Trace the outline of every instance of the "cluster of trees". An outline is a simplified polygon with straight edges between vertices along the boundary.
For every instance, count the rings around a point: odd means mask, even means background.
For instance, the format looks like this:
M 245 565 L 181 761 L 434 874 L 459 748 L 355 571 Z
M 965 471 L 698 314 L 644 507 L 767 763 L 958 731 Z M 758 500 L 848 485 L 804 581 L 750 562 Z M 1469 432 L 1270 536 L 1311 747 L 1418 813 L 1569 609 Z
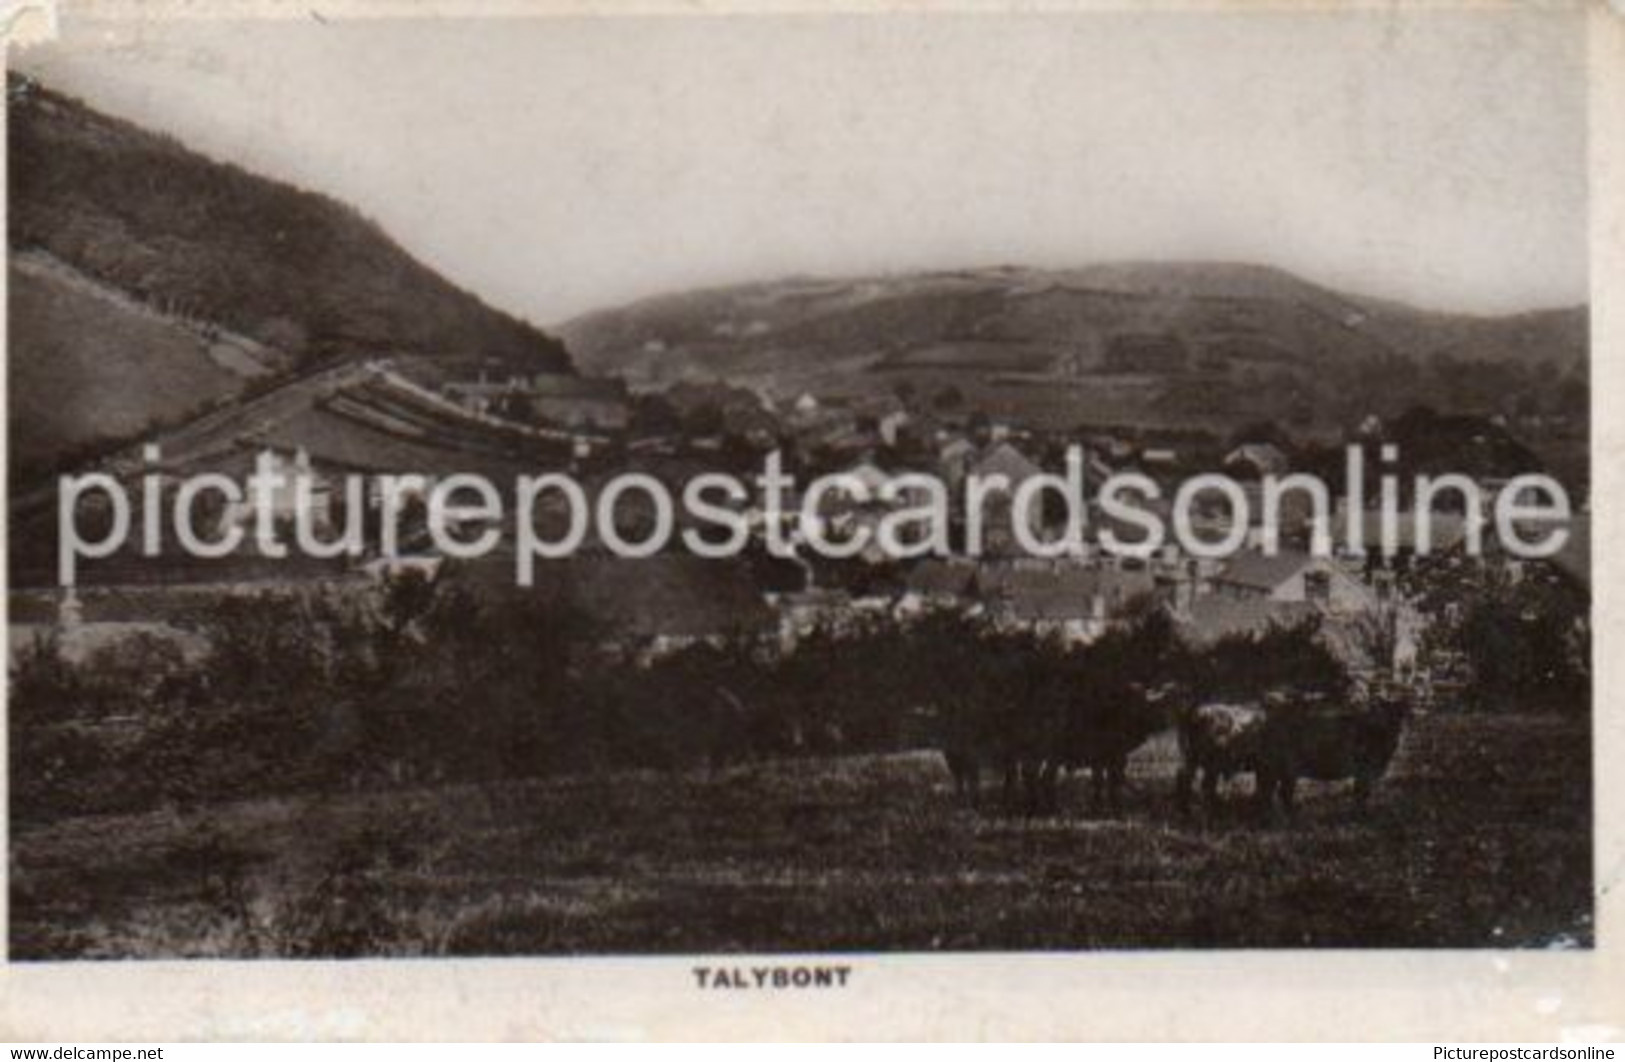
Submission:
M 1420 401 L 1444 410 L 1499 412 L 1508 416 L 1553 415 L 1582 419 L 1588 415 L 1589 383 L 1585 361 L 1549 358 L 1480 357 L 1442 353 L 1426 360 L 1390 351 L 1366 357 L 1317 361 L 1312 373 L 1285 367 L 1266 372 L 1248 368 L 1234 378 L 1244 396 L 1261 384 L 1284 406 L 1278 412 L 1291 422 L 1304 426 L 1317 418 L 1331 423 L 1356 423 L 1371 412 L 1389 417 Z
M 1218 412 L 1261 417 L 1304 431 L 1318 425 L 1357 424 L 1368 415 L 1393 416 L 1418 401 L 1443 409 L 1520 417 L 1539 416 L 1585 421 L 1589 406 L 1589 379 L 1584 359 L 1456 356 L 1442 353 L 1428 360 L 1390 351 L 1374 355 L 1318 358 L 1306 363 L 1237 362 L 1232 372 L 1218 365 L 1200 366 L 1225 370 L 1168 378 L 1160 402 L 1164 411 L 1208 415 Z
M 1201 699 L 1248 699 L 1277 686 L 1345 692 L 1351 677 L 1314 624 L 1227 637 L 1196 651 L 1180 640 L 1164 612 L 1148 603 L 1106 636 L 1082 648 L 945 610 L 902 622 L 883 617 L 813 630 L 788 653 L 753 636 L 698 644 L 637 667 L 585 613 L 566 602 L 478 597 L 407 575 L 369 596 L 323 594 L 228 596 L 200 606 L 182 622 L 200 633 L 201 656 L 153 633 L 128 636 L 74 664 L 49 635 L 21 648 L 13 660 L 11 693 L 12 811 L 20 823 L 60 815 L 177 805 L 315 789 L 424 784 L 630 768 L 716 768 L 752 759 L 955 745 L 985 752 L 990 763 L 1014 743 L 1052 740 L 1059 727 L 1075 726 L 1086 702 L 1106 711 L 1131 699 L 1127 691 L 1173 681 Z M 1429 631 L 1427 652 L 1463 662 L 1465 706 L 1491 710 L 1584 709 L 1590 704 L 1589 628 L 1585 603 L 1560 581 L 1532 577 L 1476 581 L 1448 593 L 1452 603 Z
M 1438 621 L 1430 630 L 1426 645 L 1435 659 L 1459 662 L 1460 700 L 1472 710 L 1586 712 L 1592 705 L 1592 647 L 1589 597 L 1546 569 L 1535 566 L 1515 580 L 1502 571 L 1460 580 L 1449 590 L 1447 603 L 1438 609 Z
M 1065 703 L 1081 685 L 1182 678 L 1202 689 L 1230 693 L 1341 674 L 1308 628 L 1269 646 L 1232 638 L 1199 655 L 1185 650 L 1160 612 L 1150 609 L 1122 630 L 1082 650 L 1028 633 L 1004 632 L 951 612 L 812 632 L 787 654 L 748 637 L 691 647 L 638 668 L 608 648 L 592 621 L 570 605 L 479 598 L 407 576 L 390 583 L 372 600 L 324 595 L 227 597 L 202 607 L 188 620 L 207 640 L 201 656 L 187 657 L 170 639 L 137 634 L 74 664 L 46 637 L 19 652 L 12 673 L 12 811 L 20 823 L 67 814 L 173 806 L 308 790 L 440 783 L 630 768 L 717 768 L 743 760 L 928 746 L 951 734 L 1021 733 Z

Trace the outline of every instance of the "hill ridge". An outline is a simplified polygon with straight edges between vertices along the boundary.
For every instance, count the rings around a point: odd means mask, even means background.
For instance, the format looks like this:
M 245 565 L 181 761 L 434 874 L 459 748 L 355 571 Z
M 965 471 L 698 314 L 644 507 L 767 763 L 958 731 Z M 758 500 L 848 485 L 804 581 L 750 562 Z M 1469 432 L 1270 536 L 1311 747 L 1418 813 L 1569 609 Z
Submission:
M 557 338 L 480 300 L 419 261 L 351 204 L 199 154 L 176 138 L 106 114 L 16 73 L 8 75 L 9 236 L 14 284 L 10 321 L 13 475 L 29 476 L 91 455 L 121 439 L 221 402 L 262 376 L 249 363 L 269 363 L 271 375 L 345 359 L 401 355 L 493 359 L 525 372 L 575 373 L 569 354 Z
M 1485 315 L 1450 314 L 1337 291 L 1275 266 L 1233 262 L 1132 260 L 1059 268 L 999 266 L 756 282 L 659 295 L 572 318 L 558 326 L 585 373 L 623 376 L 642 390 L 688 380 L 736 382 L 786 396 L 799 391 L 838 395 L 876 388 L 902 388 L 948 399 L 971 391 L 982 411 L 1051 428 L 1123 418 L 1161 426 L 1271 419 L 1326 429 L 1429 400 L 1447 410 L 1496 408 L 1523 399 L 1576 414 L 1575 393 L 1587 381 L 1587 319 L 1584 307 Z

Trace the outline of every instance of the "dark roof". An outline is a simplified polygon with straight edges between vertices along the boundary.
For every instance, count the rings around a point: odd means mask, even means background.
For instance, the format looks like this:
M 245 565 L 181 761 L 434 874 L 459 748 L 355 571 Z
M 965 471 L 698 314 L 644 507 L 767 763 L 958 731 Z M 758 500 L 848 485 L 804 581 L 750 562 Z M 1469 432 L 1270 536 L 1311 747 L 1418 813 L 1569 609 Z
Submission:
M 1196 598 L 1187 613 L 1179 617 L 1179 625 L 1187 640 L 1197 647 L 1205 646 L 1230 635 L 1267 632 L 1272 626 L 1291 627 L 1318 613 L 1312 604 L 1301 602 L 1281 602 L 1264 599 L 1233 598 L 1221 595 L 1208 595 Z
M 1042 471 L 1034 462 L 1008 441 L 999 441 L 975 458 L 970 467 L 970 471 L 984 478 L 1002 474 L 1007 477 L 1014 487 Z
M 969 594 L 976 581 L 977 569 L 972 565 L 951 563 L 935 559 L 927 559 L 911 567 L 904 581 L 908 590 L 926 596 L 963 596 Z
M 530 391 L 535 396 L 545 398 L 602 401 L 624 401 L 628 398 L 625 385 L 621 380 L 552 374 L 539 374 L 531 378 Z
M 1149 572 L 1094 568 L 1063 567 L 1056 569 L 1013 567 L 994 567 L 983 571 L 978 578 L 978 587 L 982 597 L 1001 606 L 1011 614 L 1032 619 L 1060 619 L 1084 617 L 1092 614 L 1095 599 L 1103 599 L 1109 613 L 1135 598 L 1155 591 L 1155 579 Z
M 1290 462 L 1280 448 L 1271 443 L 1245 443 L 1237 447 L 1226 456 L 1224 463 L 1228 466 L 1245 463 L 1253 465 L 1255 469 L 1264 474 L 1279 474 L 1285 472 L 1290 466 Z
M 325 466 L 370 472 L 413 473 L 436 476 L 472 471 L 509 480 L 522 473 L 535 471 L 535 464 L 522 459 L 461 447 L 448 438 L 438 438 L 426 432 L 416 435 L 392 432 L 332 409 L 308 409 L 253 434 L 242 441 L 251 449 L 266 447 L 290 452 L 303 448 L 318 468 Z
M 1272 591 L 1312 562 L 1313 558 L 1307 553 L 1283 550 L 1272 556 L 1259 552 L 1240 553 L 1230 559 L 1215 581 Z

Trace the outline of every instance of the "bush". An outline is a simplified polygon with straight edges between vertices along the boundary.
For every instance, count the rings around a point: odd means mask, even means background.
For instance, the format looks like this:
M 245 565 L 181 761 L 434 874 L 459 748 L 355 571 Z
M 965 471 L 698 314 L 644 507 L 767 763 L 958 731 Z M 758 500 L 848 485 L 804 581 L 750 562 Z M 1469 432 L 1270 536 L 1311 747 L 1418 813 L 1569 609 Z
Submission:
M 1204 695 L 1217 698 L 1253 699 L 1272 689 L 1288 687 L 1340 695 L 1347 691 L 1351 676 L 1342 662 L 1321 639 L 1319 619 L 1310 619 L 1293 626 L 1272 626 L 1264 631 L 1228 635 L 1218 640 L 1194 661 L 1195 685 Z
M 208 636 L 209 650 L 192 663 L 159 639 L 133 639 L 73 666 L 47 638 L 20 651 L 14 670 L 13 778 L 17 813 L 25 819 L 170 805 L 184 810 L 212 801 L 335 789 L 475 781 L 623 768 L 714 769 L 765 757 L 889 751 L 947 740 L 1000 745 L 1046 743 L 1081 702 L 1125 703 L 1131 686 L 1182 678 L 1206 695 L 1252 697 L 1279 685 L 1339 690 L 1348 680 L 1311 625 L 1225 639 L 1203 654 L 1188 652 L 1164 612 L 1150 606 L 1085 648 L 945 610 L 904 622 L 885 617 L 816 630 L 783 655 L 748 637 L 702 642 L 640 666 L 602 648 L 599 633 L 569 601 L 543 602 L 529 596 L 485 600 L 408 576 L 366 595 L 290 594 L 228 597 L 205 606 L 184 622 Z

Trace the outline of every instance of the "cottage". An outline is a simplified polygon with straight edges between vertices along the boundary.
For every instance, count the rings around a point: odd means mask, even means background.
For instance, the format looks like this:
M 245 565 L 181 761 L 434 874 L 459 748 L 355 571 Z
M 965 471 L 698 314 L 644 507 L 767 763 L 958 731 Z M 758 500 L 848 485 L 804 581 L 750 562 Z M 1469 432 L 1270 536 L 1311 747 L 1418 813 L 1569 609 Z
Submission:
M 1233 475 L 1240 475 L 1255 479 L 1261 479 L 1267 476 L 1282 476 L 1290 470 L 1290 462 L 1280 448 L 1270 443 L 1247 443 L 1233 449 L 1224 459 L 1224 468 Z
M 574 430 L 622 431 L 630 423 L 631 407 L 623 381 L 547 373 L 525 376 L 517 374 L 502 376 L 483 366 L 474 378 L 449 380 L 441 385 L 441 394 L 471 412 L 521 421 L 536 421 Z
M 1206 648 L 1227 637 L 1264 634 L 1272 628 L 1290 628 L 1314 619 L 1320 613 L 1311 603 L 1300 601 L 1281 601 L 1263 597 L 1237 597 L 1225 595 L 1208 595 L 1194 600 L 1187 607 L 1174 612 L 1177 628 L 1187 644 L 1196 649 Z
M 852 612 L 850 595 L 845 590 L 811 588 L 801 591 L 770 595 L 768 602 L 777 615 L 777 642 L 781 652 L 791 652 L 805 639 L 820 631 L 839 634 L 850 623 Z
M 985 567 L 977 578 L 977 591 L 995 622 L 1007 627 L 1060 638 L 1071 644 L 1085 644 L 1096 639 L 1140 602 L 1150 600 L 1156 589 L 1155 579 L 1147 571 L 1125 571 L 1060 564 L 1044 566 L 1002 565 Z
M 1298 551 L 1283 551 L 1274 555 L 1257 552 L 1244 552 L 1232 557 L 1212 579 L 1213 593 L 1228 597 L 1311 604 L 1331 613 L 1356 613 L 1370 610 L 1379 603 L 1374 589 L 1351 575 L 1333 560 Z
M 531 378 L 526 395 L 536 419 L 567 428 L 600 431 L 622 431 L 629 425 L 631 413 L 630 402 L 625 385 L 621 380 L 553 374 L 539 374 Z
M 1367 509 L 1351 515 L 1344 499 L 1339 498 L 1331 517 L 1328 538 L 1335 553 L 1340 557 L 1369 561 L 1374 565 L 1407 564 L 1416 557 L 1429 554 L 1440 555 L 1456 552 L 1466 546 L 1470 529 L 1469 518 L 1461 513 L 1445 511 L 1420 514 L 1414 510 L 1398 511 L 1386 528 L 1381 511 Z
M 1041 468 L 1009 441 L 1000 441 L 989 446 L 967 468 L 966 479 L 979 481 L 987 490 L 976 499 L 967 484 L 965 500 L 967 522 L 980 518 L 984 551 L 994 555 L 1012 555 L 1020 552 L 1014 529 L 1018 519 L 1037 534 L 1044 526 L 1043 497 L 1038 494 L 1030 498 L 1024 511 L 1019 513 L 1014 510 L 1014 496 L 1023 483 L 1042 473 Z M 980 513 L 970 512 L 973 505 Z
M 297 520 L 303 494 L 308 502 L 310 526 L 320 531 L 328 529 L 332 522 L 334 498 L 331 482 L 315 469 L 309 452 L 302 447 L 290 452 L 266 449 L 262 469 L 269 474 L 267 480 L 272 489 L 263 493 L 247 493 L 239 500 L 227 503 L 219 519 L 219 528 L 237 527 L 246 528 L 257 520 L 264 500 L 271 522 L 279 525 Z M 297 484 L 302 478 L 309 486 L 302 491 Z M 261 471 L 261 464 L 255 463 L 255 473 Z
M 994 476 L 1003 476 L 1009 479 L 1012 489 L 1032 477 L 1041 474 L 1042 469 L 1010 441 L 999 441 L 988 447 L 969 467 L 969 472 L 985 479 Z
M 488 378 L 482 373 L 480 378 L 447 382 L 441 386 L 441 394 L 471 412 L 484 415 L 498 413 L 506 399 L 522 390 L 522 385 L 517 378 L 495 380 Z
M 977 565 L 962 559 L 946 560 L 931 558 L 919 562 L 909 568 L 904 578 L 904 588 L 895 605 L 895 614 L 905 618 L 940 609 L 958 609 L 969 611 L 979 608 L 977 597 Z

